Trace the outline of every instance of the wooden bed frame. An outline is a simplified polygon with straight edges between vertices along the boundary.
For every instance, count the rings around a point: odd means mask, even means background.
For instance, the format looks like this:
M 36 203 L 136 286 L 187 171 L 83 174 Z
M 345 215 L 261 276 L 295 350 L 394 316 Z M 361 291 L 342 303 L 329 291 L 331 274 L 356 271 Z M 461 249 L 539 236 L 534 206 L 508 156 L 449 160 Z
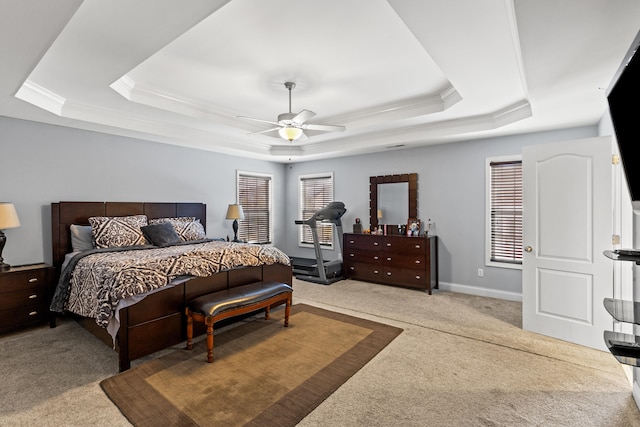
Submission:
M 186 317 L 184 313 L 186 301 L 204 294 L 260 281 L 276 281 L 292 285 L 292 267 L 279 264 L 275 265 L 239 268 L 221 272 L 211 276 L 192 279 L 184 283 L 159 291 L 120 311 L 120 328 L 117 335 L 116 350 L 119 355 L 119 370 L 123 371 L 129 369 L 133 360 L 177 344 L 186 340 Z M 71 252 L 70 224 L 89 225 L 88 218 L 94 216 L 123 216 L 145 214 L 149 219 L 169 217 L 194 216 L 206 227 L 206 205 L 201 203 L 85 202 L 60 202 L 51 204 L 53 260 L 58 278 L 66 254 Z M 113 346 L 113 340 L 106 330 L 95 323 L 95 319 L 79 318 L 80 323 L 109 346 Z M 195 334 L 201 334 L 206 331 L 204 327 L 195 330 Z

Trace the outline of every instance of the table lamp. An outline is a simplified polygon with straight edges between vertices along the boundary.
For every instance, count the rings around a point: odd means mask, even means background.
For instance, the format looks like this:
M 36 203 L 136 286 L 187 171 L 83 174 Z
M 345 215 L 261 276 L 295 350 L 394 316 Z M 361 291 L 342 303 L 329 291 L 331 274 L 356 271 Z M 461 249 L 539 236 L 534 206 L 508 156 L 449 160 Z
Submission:
M 226 219 L 234 219 L 233 223 L 234 237 L 233 242 L 239 242 L 237 237 L 238 225 L 238 219 L 244 219 L 244 214 L 242 206 L 238 204 L 229 204 L 227 212 Z
M 10 265 L 5 263 L 2 256 L 2 252 L 6 243 L 6 236 L 2 230 L 6 229 L 19 227 L 20 223 L 14 205 L 11 203 L 0 203 L 0 270 L 8 270 L 10 267 Z

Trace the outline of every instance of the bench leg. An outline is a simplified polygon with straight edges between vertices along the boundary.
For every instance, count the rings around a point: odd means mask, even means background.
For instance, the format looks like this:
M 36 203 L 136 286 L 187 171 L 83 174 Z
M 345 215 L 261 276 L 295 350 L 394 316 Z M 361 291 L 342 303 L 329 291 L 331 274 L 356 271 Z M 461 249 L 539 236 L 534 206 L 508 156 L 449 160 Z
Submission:
M 205 322 L 207 326 L 207 362 L 212 364 L 213 360 L 214 333 L 213 328 L 214 322 L 212 317 L 207 317 Z
M 187 319 L 187 344 L 186 349 L 188 350 L 192 350 L 193 346 L 193 317 L 190 310 L 187 307 L 186 311 Z
M 269 320 L 270 318 L 270 307 L 267 305 L 265 308 L 265 320 Z
M 285 311 L 284 326 L 287 327 L 289 326 L 290 306 L 291 308 L 292 299 L 290 294 L 286 302 Z

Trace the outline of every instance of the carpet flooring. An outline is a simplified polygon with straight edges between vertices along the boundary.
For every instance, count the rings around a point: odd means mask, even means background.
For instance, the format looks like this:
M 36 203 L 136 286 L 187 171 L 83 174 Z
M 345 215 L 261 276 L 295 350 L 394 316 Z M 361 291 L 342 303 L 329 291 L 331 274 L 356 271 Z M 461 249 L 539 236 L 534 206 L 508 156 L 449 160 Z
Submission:
M 610 353 L 584 347 L 523 330 L 521 303 L 445 291 L 429 295 L 423 292 L 350 280 L 345 280 L 326 286 L 294 280 L 294 305 L 303 304 L 400 328 L 404 331 L 298 423 L 297 427 L 424 426 L 457 426 L 528 427 L 533 426 L 640 427 L 640 412 L 633 398 L 628 372 Z M 0 426 L 89 426 L 130 427 L 130 423 L 102 390 L 100 382 L 118 374 L 117 354 L 71 320 L 62 320 L 57 328 L 51 330 L 45 325 L 0 337 Z M 133 363 L 133 367 L 142 366 L 167 354 L 184 351 L 183 343 Z

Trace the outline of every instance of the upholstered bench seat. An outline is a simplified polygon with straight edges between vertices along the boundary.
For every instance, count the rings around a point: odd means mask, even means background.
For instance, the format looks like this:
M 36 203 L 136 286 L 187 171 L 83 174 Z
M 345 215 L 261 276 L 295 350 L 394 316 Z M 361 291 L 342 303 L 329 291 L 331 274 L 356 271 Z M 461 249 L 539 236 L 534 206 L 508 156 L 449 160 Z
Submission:
M 293 291 L 291 286 L 277 282 L 258 282 L 203 295 L 188 302 L 186 306 L 187 326 L 187 350 L 193 349 L 193 320 L 203 322 L 207 327 L 207 360 L 210 364 L 213 360 L 213 329 L 214 323 L 220 320 L 259 310 L 265 308 L 265 319 L 269 320 L 269 310 L 272 305 L 280 303 L 286 303 L 285 311 L 284 326 L 288 326 L 289 317 Z

